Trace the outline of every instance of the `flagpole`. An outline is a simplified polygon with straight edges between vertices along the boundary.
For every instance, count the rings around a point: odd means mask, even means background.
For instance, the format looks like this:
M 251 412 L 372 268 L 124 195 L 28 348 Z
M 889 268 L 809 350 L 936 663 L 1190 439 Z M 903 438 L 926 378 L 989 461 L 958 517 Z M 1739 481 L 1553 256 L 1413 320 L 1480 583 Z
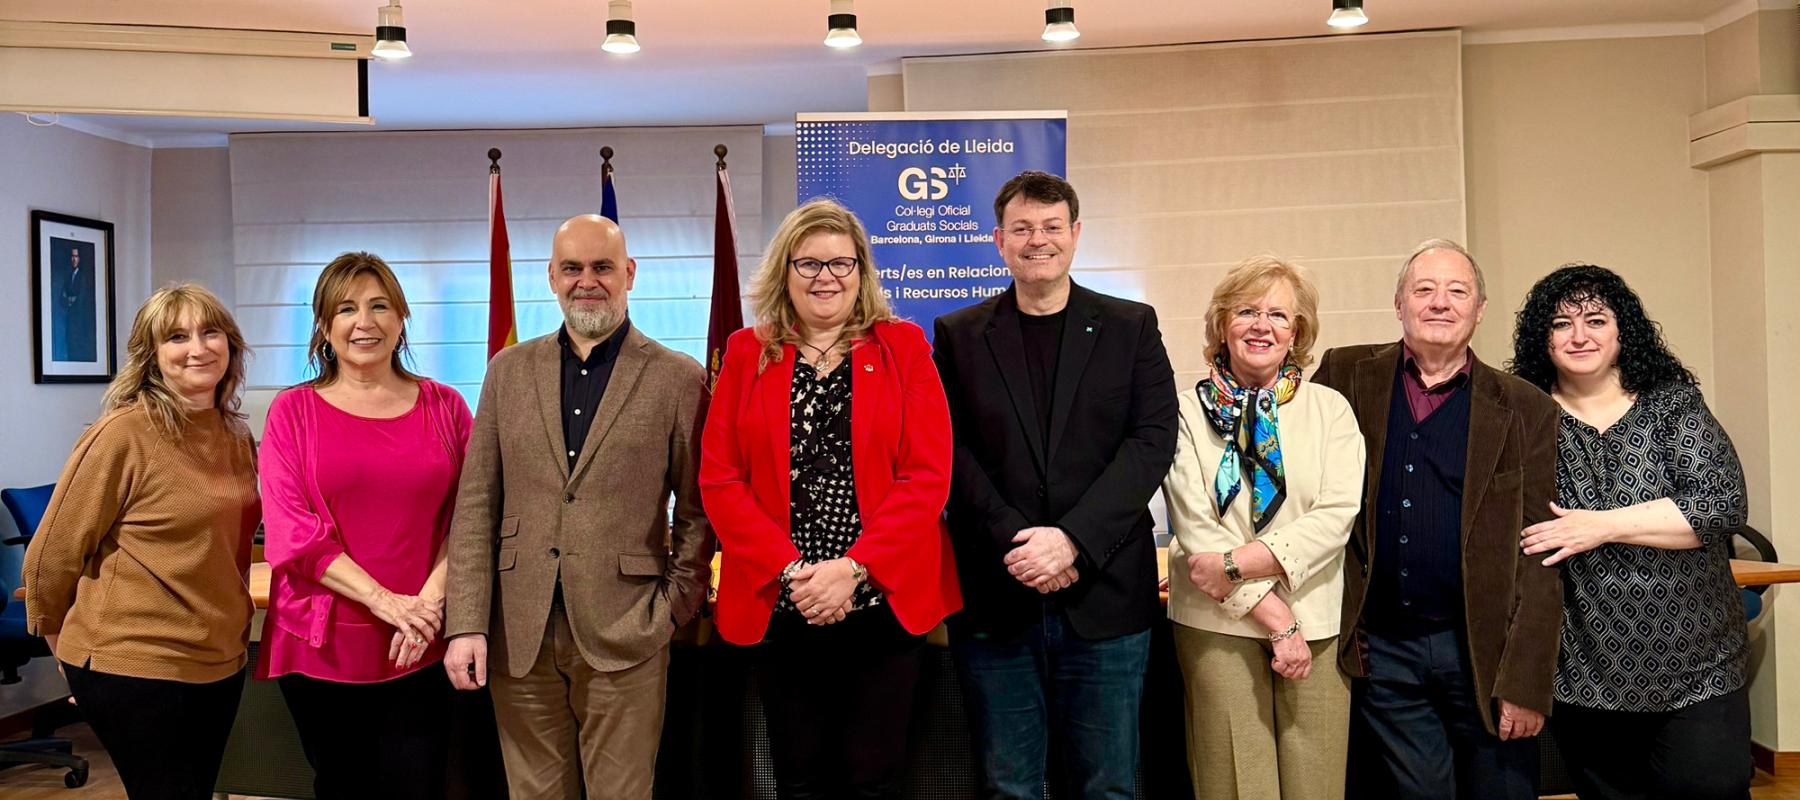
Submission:
M 725 158 L 728 152 L 727 146 L 721 143 L 716 145 L 713 150 L 717 159 L 716 168 L 719 172 L 727 169 Z

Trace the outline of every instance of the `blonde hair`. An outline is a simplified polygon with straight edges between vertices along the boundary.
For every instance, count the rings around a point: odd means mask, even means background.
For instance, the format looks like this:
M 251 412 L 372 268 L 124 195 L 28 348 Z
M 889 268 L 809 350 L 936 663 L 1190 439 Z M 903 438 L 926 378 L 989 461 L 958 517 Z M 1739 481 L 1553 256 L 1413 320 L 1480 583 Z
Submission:
M 196 314 L 201 328 L 216 328 L 225 334 L 229 347 L 228 365 L 214 391 L 214 407 L 228 426 L 247 433 L 238 392 L 244 382 L 245 362 L 251 351 L 232 315 L 215 295 L 195 282 L 169 285 L 153 293 L 137 311 L 127 342 L 125 362 L 102 397 L 103 413 L 134 406 L 143 408 L 165 437 L 179 442 L 187 416 L 187 402 L 169 385 L 158 364 L 159 349 L 190 311 Z
M 1267 254 L 1249 258 L 1232 268 L 1215 288 L 1204 321 L 1206 341 L 1205 353 L 1209 366 L 1225 351 L 1225 332 L 1237 310 L 1261 298 L 1279 280 L 1287 281 L 1295 296 L 1295 308 L 1289 310 L 1293 316 L 1293 336 L 1288 360 L 1304 369 L 1312 360 L 1310 352 L 1318 333 L 1318 290 L 1305 269 L 1295 264 Z
M 383 293 L 402 320 L 403 328 L 391 357 L 391 365 L 398 376 L 417 383 L 421 378 L 406 368 L 402 360 L 411 354 L 405 338 L 404 324 L 410 321 L 410 310 L 397 278 L 389 266 L 379 257 L 371 253 L 357 251 L 342 253 L 327 265 L 318 278 L 312 300 L 314 323 L 308 350 L 308 361 L 318 375 L 310 382 L 313 387 L 322 388 L 335 382 L 339 369 L 327 332 L 338 305 L 347 298 L 355 281 L 365 275 L 375 278 Z
M 876 323 L 896 319 L 881 287 L 864 227 L 856 215 L 833 199 L 816 198 L 791 211 L 780 224 L 751 280 L 749 294 L 757 337 L 763 346 L 758 371 L 782 358 L 784 345 L 801 343 L 798 313 L 787 291 L 787 274 L 793 251 L 807 238 L 818 233 L 843 234 L 852 240 L 858 262 L 859 290 L 844 332 L 854 341 L 863 337 Z

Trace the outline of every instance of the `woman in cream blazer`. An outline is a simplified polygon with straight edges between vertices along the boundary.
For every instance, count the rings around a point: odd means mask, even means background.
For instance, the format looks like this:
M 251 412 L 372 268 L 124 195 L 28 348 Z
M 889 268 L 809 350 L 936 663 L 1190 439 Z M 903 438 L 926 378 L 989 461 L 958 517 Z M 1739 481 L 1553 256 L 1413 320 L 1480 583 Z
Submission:
M 1196 798 L 1263 800 L 1343 797 L 1350 685 L 1334 664 L 1343 589 L 1343 551 L 1362 495 L 1365 446 L 1350 404 L 1334 390 L 1302 379 L 1317 332 L 1317 290 L 1303 269 L 1271 257 L 1256 257 L 1237 265 L 1216 288 L 1205 319 L 1210 374 L 1181 395 L 1177 455 L 1163 486 L 1174 540 L 1169 549 L 1169 611 L 1187 695 L 1189 764 Z

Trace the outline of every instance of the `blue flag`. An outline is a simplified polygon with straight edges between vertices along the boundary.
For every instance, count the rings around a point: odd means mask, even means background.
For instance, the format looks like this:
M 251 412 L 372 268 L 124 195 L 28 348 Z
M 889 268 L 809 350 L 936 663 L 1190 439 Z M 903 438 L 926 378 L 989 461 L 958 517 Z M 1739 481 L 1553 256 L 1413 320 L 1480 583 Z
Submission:
M 610 164 L 604 164 L 602 172 L 602 196 L 601 215 L 617 223 L 619 219 L 616 196 L 613 179 L 613 172 Z

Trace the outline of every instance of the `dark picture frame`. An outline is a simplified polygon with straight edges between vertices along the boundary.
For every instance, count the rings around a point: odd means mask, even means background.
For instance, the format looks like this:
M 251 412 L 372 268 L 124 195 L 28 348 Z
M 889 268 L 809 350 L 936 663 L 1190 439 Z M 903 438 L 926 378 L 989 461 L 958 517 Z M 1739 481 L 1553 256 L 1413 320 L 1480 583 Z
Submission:
M 34 383 L 109 383 L 116 374 L 115 277 L 115 232 L 113 223 L 35 209 L 30 212 L 31 244 L 30 278 L 32 303 Z

